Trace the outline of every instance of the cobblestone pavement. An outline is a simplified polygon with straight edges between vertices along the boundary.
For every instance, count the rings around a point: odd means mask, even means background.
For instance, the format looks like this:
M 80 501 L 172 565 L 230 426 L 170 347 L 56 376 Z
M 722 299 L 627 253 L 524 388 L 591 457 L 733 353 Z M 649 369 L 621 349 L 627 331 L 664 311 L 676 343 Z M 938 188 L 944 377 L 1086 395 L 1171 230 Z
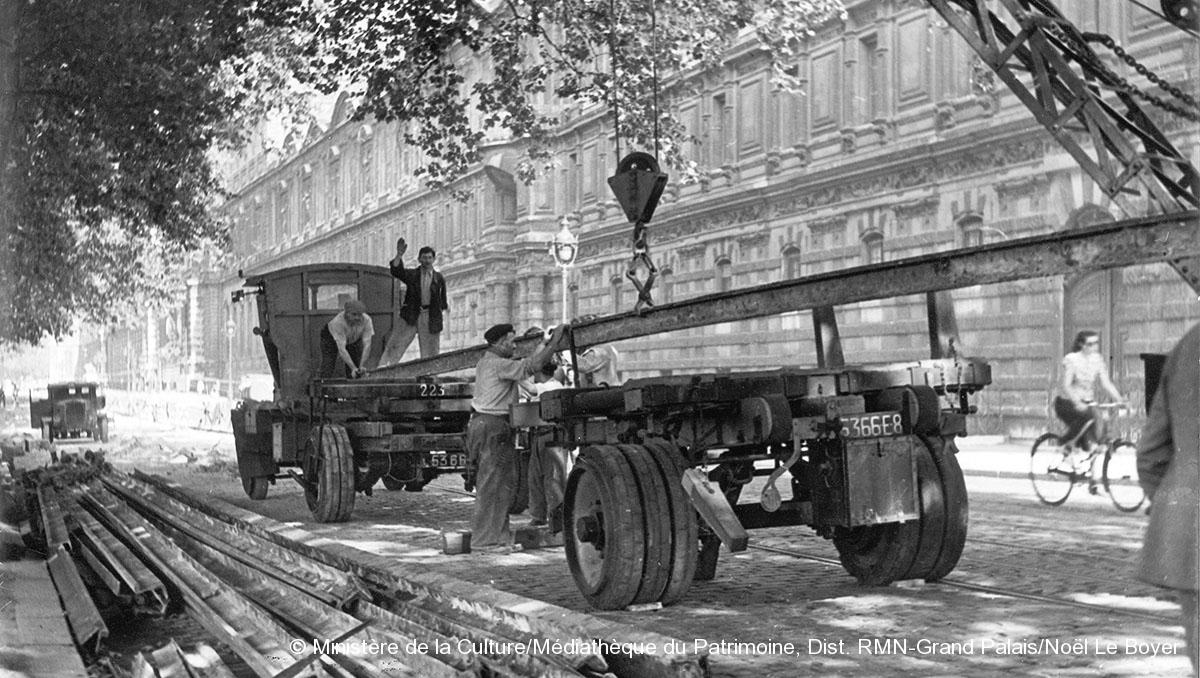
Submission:
M 640 612 L 591 612 L 596 616 L 660 633 L 709 650 L 711 675 L 728 678 L 783 676 L 1192 676 L 1184 651 L 1177 606 L 1165 592 L 1133 581 L 1133 569 L 1147 519 L 1142 513 L 1120 514 L 1104 498 L 1075 493 L 1061 508 L 1037 504 L 1027 480 L 970 470 L 971 528 L 963 558 L 944 584 L 903 583 L 884 588 L 862 588 L 837 565 L 795 556 L 793 552 L 836 560 L 834 547 L 803 526 L 751 531 L 751 551 L 734 555 L 723 552 L 715 580 L 696 583 L 680 603 L 664 609 Z M 205 471 L 195 466 L 113 454 L 116 465 L 158 473 L 191 489 L 360 549 L 438 568 L 448 574 L 579 611 L 590 611 L 570 577 L 561 547 L 500 555 L 444 555 L 441 551 L 441 531 L 466 528 L 474 498 L 462 494 L 460 477 L 442 477 L 420 493 L 377 489 L 372 497 L 359 495 L 351 522 L 333 525 L 312 523 L 299 486 L 281 479 L 263 502 L 246 499 L 232 467 L 218 464 Z M 194 435 L 197 450 L 226 446 L 225 440 Z M 515 526 L 528 519 L 517 515 Z

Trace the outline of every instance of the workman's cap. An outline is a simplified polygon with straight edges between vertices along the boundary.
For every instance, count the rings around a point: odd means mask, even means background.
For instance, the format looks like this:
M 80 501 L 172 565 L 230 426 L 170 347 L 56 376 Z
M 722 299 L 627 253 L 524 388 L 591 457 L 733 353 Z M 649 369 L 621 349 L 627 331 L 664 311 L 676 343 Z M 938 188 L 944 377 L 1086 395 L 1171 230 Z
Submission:
M 510 333 L 515 332 L 513 325 L 505 323 L 495 325 L 488 329 L 484 334 L 484 339 L 488 344 L 492 344 L 502 339 Z
M 351 299 L 346 302 L 344 308 L 344 312 L 366 313 L 367 309 L 364 303 L 356 299 Z

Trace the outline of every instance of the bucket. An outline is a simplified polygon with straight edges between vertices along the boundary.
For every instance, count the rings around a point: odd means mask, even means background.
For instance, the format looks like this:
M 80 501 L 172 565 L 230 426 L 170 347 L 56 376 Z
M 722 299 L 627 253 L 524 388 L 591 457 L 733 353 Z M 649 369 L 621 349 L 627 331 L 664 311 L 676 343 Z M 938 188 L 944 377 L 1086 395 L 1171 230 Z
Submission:
M 471 535 L 470 531 L 453 531 L 442 533 L 443 541 L 443 552 L 448 555 L 454 555 L 470 553 L 471 549 L 470 547 Z

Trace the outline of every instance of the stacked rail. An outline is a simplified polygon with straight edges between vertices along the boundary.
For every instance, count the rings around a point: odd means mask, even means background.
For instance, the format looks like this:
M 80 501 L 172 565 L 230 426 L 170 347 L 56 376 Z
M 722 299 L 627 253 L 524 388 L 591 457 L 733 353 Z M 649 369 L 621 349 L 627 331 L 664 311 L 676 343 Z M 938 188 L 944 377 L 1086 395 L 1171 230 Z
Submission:
M 107 632 L 92 598 L 141 614 L 160 615 L 181 607 L 216 641 L 228 647 L 253 674 L 263 676 L 331 675 L 338 676 L 554 676 L 645 675 L 645 664 L 627 656 L 608 662 L 585 631 L 512 611 L 471 596 L 471 584 L 452 591 L 423 581 L 398 578 L 268 531 L 252 517 L 229 515 L 153 476 L 120 474 L 100 464 L 72 464 L 68 473 L 36 486 L 38 522 L 55 555 L 50 564 L 77 644 L 93 657 Z M 152 666 L 193 666 L 196 657 L 172 644 L 134 660 L 134 675 L 154 675 Z M 684 660 L 679 671 L 659 674 L 700 675 L 702 662 Z

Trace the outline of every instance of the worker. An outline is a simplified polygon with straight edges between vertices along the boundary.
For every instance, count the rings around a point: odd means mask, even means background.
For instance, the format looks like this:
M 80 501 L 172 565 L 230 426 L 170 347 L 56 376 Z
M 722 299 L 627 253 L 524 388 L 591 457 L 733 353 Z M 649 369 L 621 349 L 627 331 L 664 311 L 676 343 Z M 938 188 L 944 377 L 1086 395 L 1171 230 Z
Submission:
M 366 312 L 366 306 L 359 300 L 350 300 L 345 303 L 343 311 L 334 316 L 321 331 L 321 363 L 319 373 L 319 378 L 333 378 L 342 374 L 354 379 L 362 376 L 365 372 L 363 363 L 369 354 L 374 331 L 372 319 Z M 344 370 L 337 370 L 339 361 L 344 365 Z
M 476 500 L 472 523 L 472 551 L 486 553 L 506 553 L 513 550 L 508 511 L 517 491 L 518 479 L 514 433 L 510 420 L 511 408 L 517 401 L 520 383 L 539 371 L 564 344 L 565 326 L 556 328 L 549 339 L 531 355 L 525 359 L 514 358 L 516 334 L 511 324 L 498 324 L 488 329 L 483 336 L 488 348 L 475 367 L 475 385 L 472 403 L 473 413 L 467 427 L 466 442 L 469 466 L 473 468 L 476 488 Z
M 618 351 L 611 345 L 597 345 L 578 354 L 577 364 L 581 380 L 580 385 L 585 387 L 592 386 L 617 386 L 621 383 L 618 369 L 619 355 Z
M 1168 355 L 1159 384 L 1138 443 L 1137 466 L 1139 481 L 1151 502 L 1150 519 L 1146 531 L 1138 575 L 1140 580 L 1172 591 L 1180 604 L 1186 647 L 1194 673 L 1200 666 L 1200 640 L 1198 602 L 1200 587 L 1200 561 L 1198 543 L 1200 534 L 1200 377 L 1200 323 L 1190 329 Z
M 431 247 L 426 246 L 419 249 L 418 258 L 419 266 L 415 269 L 405 269 L 402 258 L 408 248 L 404 238 L 398 238 L 396 246 L 396 255 L 390 262 L 390 269 L 393 276 L 405 284 L 406 290 L 399 314 L 402 322 L 392 331 L 380 360 L 381 365 L 399 363 L 415 336 L 419 343 L 420 357 L 425 358 L 437 356 L 440 351 L 440 337 L 448 308 L 445 279 L 442 274 L 433 268 L 437 252 Z
M 535 526 L 551 525 L 551 532 L 561 532 L 561 514 L 570 452 L 564 447 L 554 444 L 553 431 L 534 428 L 529 431 L 530 458 L 528 464 L 528 488 L 530 525 Z M 565 371 L 552 359 L 533 377 L 532 381 L 522 385 L 522 390 L 529 400 L 537 400 L 544 393 L 565 387 Z

